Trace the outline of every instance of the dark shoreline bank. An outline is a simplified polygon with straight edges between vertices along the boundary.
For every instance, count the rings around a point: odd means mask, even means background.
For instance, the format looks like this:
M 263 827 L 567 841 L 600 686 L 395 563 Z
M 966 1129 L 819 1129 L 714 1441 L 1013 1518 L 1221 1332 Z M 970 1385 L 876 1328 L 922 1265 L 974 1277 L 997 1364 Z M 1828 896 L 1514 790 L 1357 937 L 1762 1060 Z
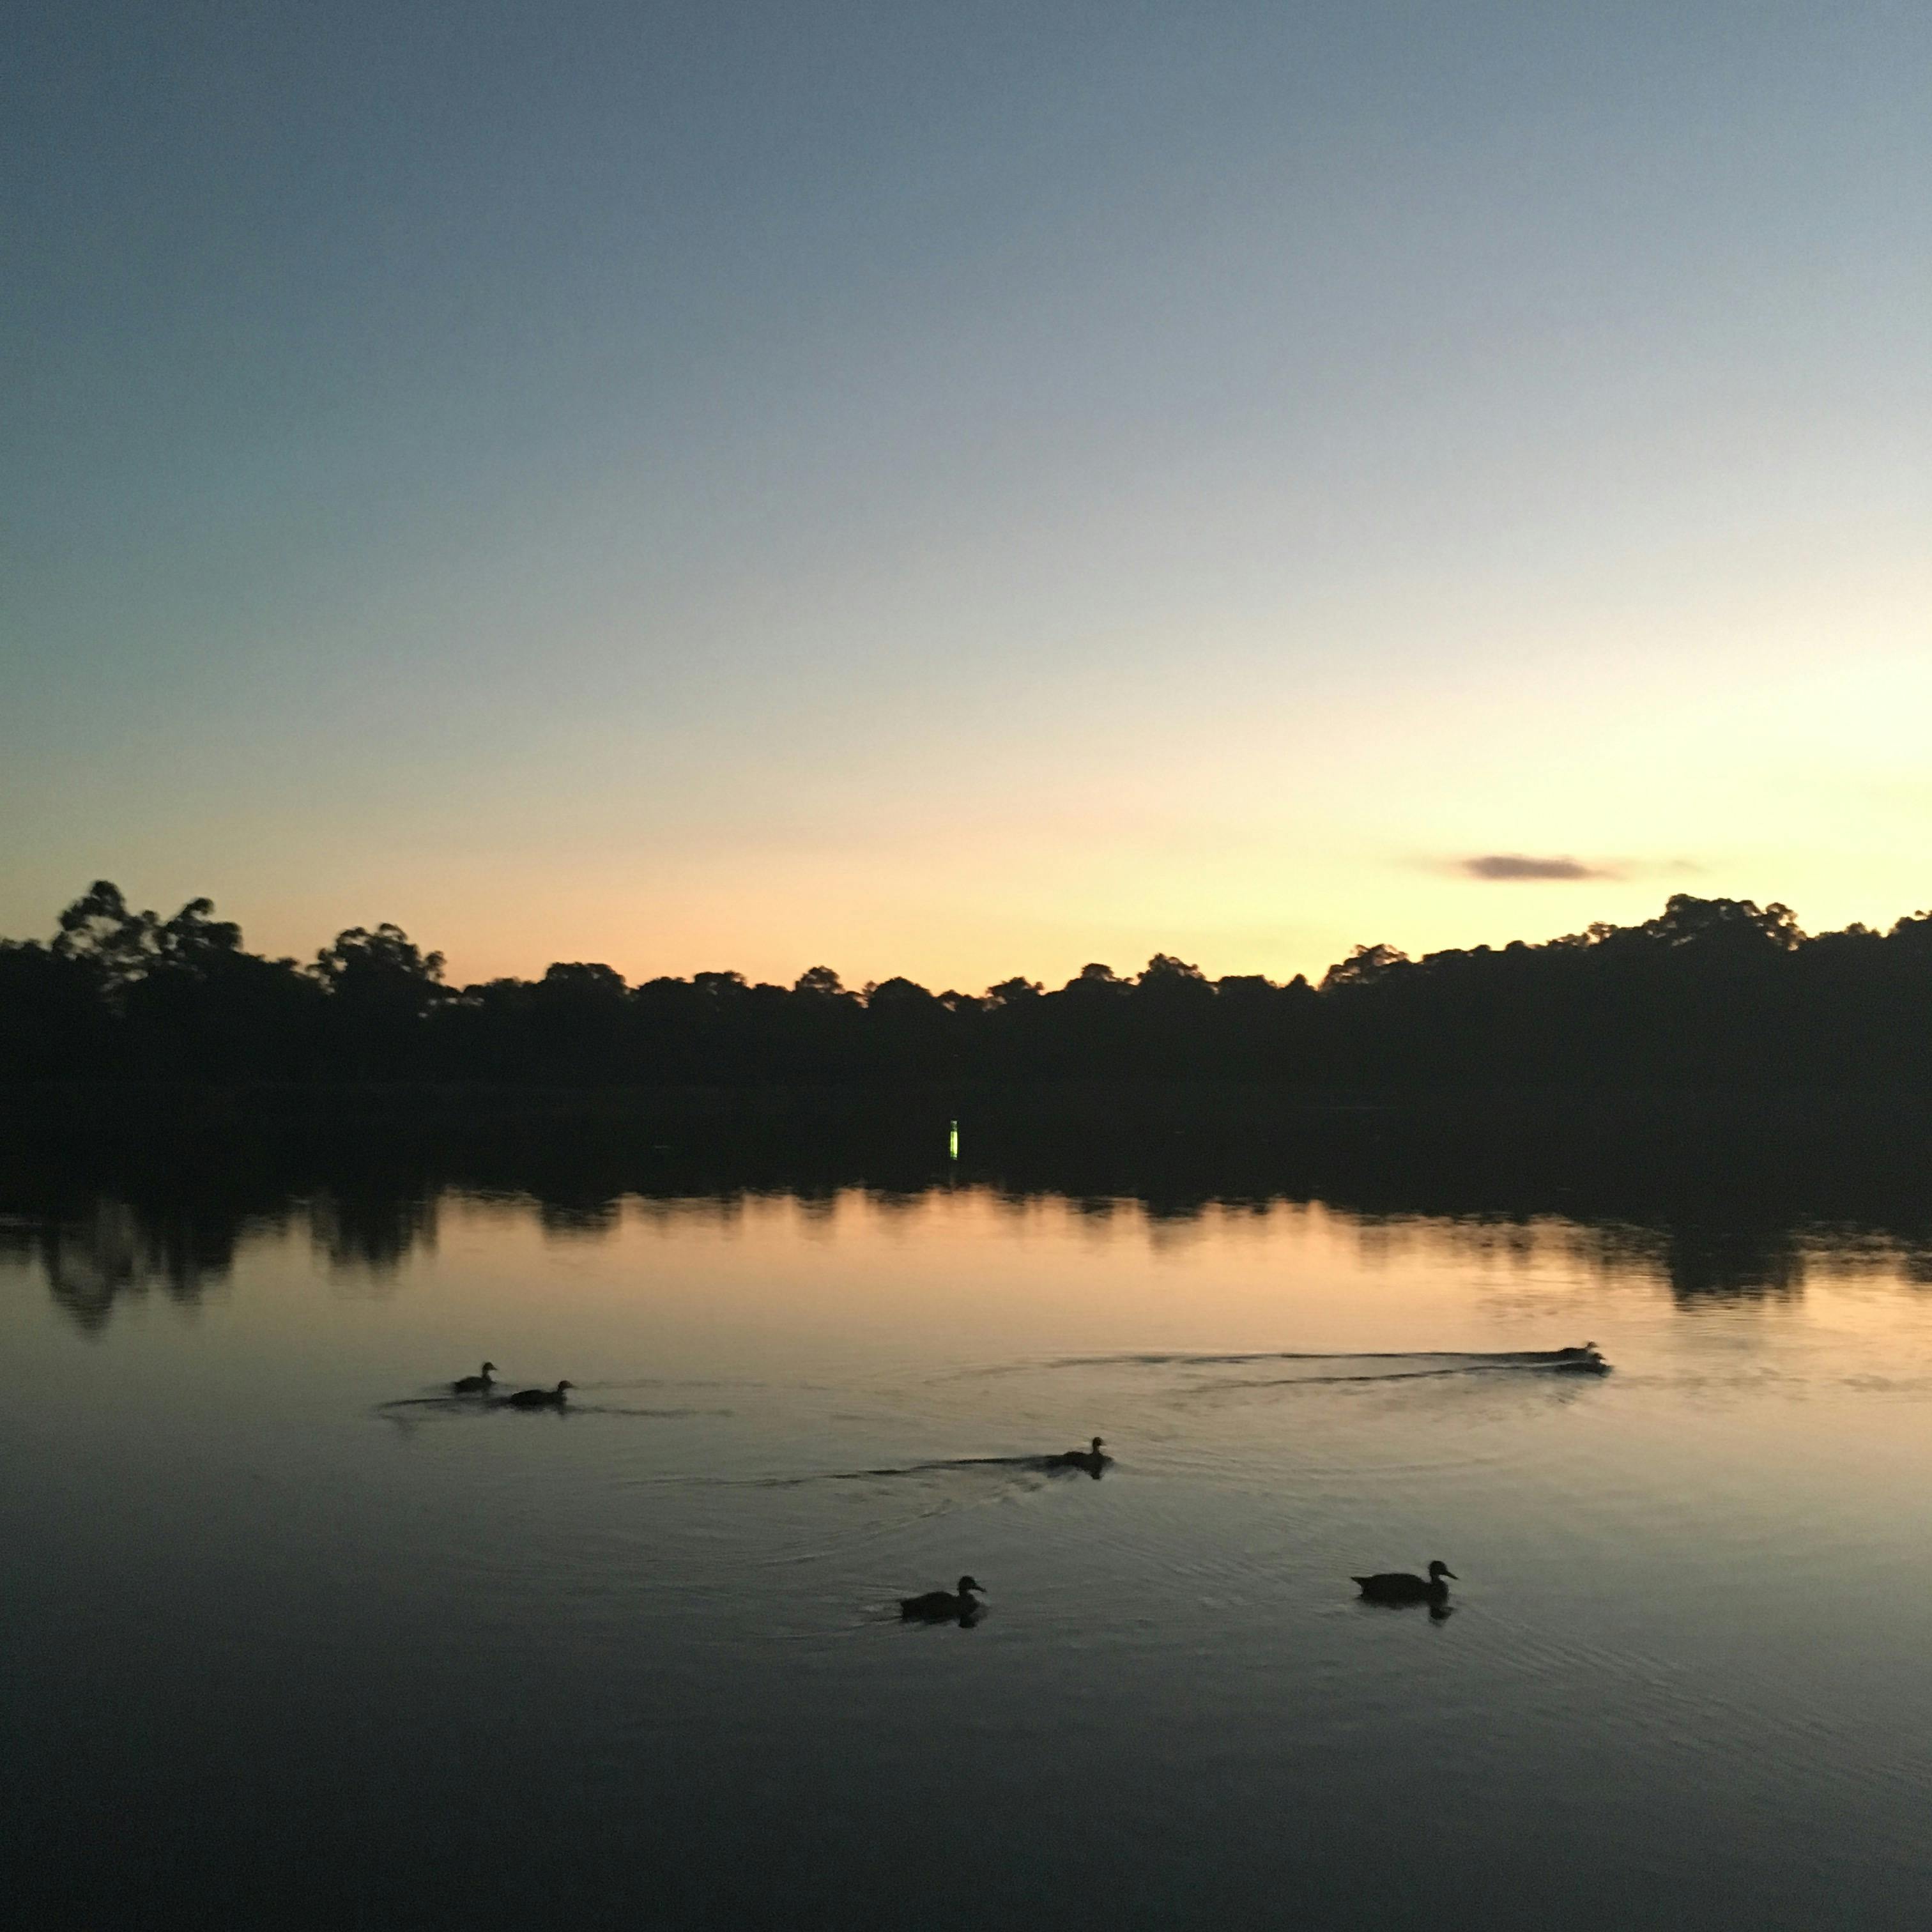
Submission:
M 525 1203 L 555 1236 L 594 1240 L 618 1227 L 625 1200 L 713 1203 L 724 1214 L 760 1195 L 824 1203 L 855 1190 L 886 1205 L 968 1188 L 1014 1203 L 1058 1198 L 1099 1218 L 1125 1203 L 1177 1229 L 1210 1210 L 1316 1202 L 1369 1226 L 1456 1222 L 1479 1244 L 1580 1240 L 1596 1266 L 1662 1280 L 1682 1303 L 1801 1294 L 1814 1250 L 1870 1252 L 1932 1288 L 1932 1100 L 1851 1094 L 1429 1095 L 1377 1100 L 1263 1088 L 1088 1087 L 997 1090 L 134 1089 L 0 1090 L 0 1252 L 37 1258 L 57 1300 L 84 1330 L 98 1330 L 122 1296 L 152 1286 L 185 1303 L 226 1276 L 251 1231 L 305 1222 L 328 1264 L 385 1276 L 435 1234 L 440 1200 L 452 1193 Z
M 1932 1220 L 1932 1094 L 1743 1091 L 1433 1093 L 1376 1097 L 1250 1085 L 1083 1083 L 1023 1087 L 537 1088 L 492 1086 L 211 1088 L 67 1085 L 0 1089 L 0 1186 L 14 1198 L 90 1186 L 170 1185 L 193 1191 L 395 1183 L 524 1192 L 560 1202 L 772 1190 L 814 1194 L 853 1186 L 898 1192 L 956 1183 L 1083 1198 L 1135 1198 L 1180 1214 L 1208 1202 L 1318 1198 L 1369 1213 L 1630 1219 L 1760 1211 L 1774 1202 L 1781 1216 L 1918 1226 Z M 958 1122 L 960 1155 L 949 1156 L 949 1130 Z
M 1841 1124 L 1880 1113 L 1932 1127 L 1932 1088 L 1745 1085 L 1691 1087 L 1427 1086 L 1369 1089 L 1254 1082 L 1124 1079 L 1100 1081 L 595 1084 L 514 1082 L 214 1083 L 68 1081 L 0 1084 L 0 1134 L 26 1126 L 98 1135 L 136 1108 L 178 1124 L 343 1123 L 569 1122 L 610 1126 L 806 1124 L 961 1119 L 1082 1120 L 1102 1116 L 1200 1128 L 1225 1120 L 1274 1124 L 1366 1118 L 1509 1121 L 1588 1120 L 1623 1127 L 1670 1119 L 1719 1122 L 1749 1118 Z

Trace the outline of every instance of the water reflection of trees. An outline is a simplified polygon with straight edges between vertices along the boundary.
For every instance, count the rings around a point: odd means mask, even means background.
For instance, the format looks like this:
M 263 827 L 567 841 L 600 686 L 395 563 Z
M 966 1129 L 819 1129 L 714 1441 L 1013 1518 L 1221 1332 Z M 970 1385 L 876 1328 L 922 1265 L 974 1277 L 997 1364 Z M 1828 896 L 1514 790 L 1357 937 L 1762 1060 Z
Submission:
M 100 1196 L 83 1203 L 72 1216 L 44 1218 L 0 1229 L 0 1253 L 37 1263 L 53 1302 L 86 1332 L 98 1332 L 105 1326 L 118 1299 L 158 1290 L 182 1307 L 197 1306 L 208 1287 L 226 1279 L 232 1259 L 232 1244 L 182 1214 L 146 1216 L 126 1202 Z
M 190 1308 L 232 1275 L 238 1254 L 252 1241 L 304 1234 L 333 1279 L 383 1286 L 437 1242 L 440 1202 L 452 1194 L 514 1219 L 532 1218 L 547 1240 L 590 1243 L 611 1238 L 629 1216 L 664 1229 L 698 1221 L 728 1232 L 762 1201 L 786 1202 L 800 1232 L 827 1233 L 848 1210 L 898 1221 L 964 1190 L 1016 1222 L 1070 1214 L 1098 1240 L 1124 1233 L 1167 1246 L 1244 1228 L 1263 1232 L 1312 1210 L 1354 1228 L 1370 1259 L 1390 1262 L 1406 1247 L 1459 1256 L 1484 1268 L 1529 1268 L 1547 1262 L 1664 1286 L 1684 1309 L 1730 1300 L 1798 1297 L 1814 1269 L 1883 1274 L 1932 1286 L 1932 1213 L 1916 1187 L 1873 1188 L 1870 1174 L 1819 1168 L 1804 1181 L 1738 1174 L 1719 1156 L 1674 1193 L 1659 1191 L 1650 1169 L 1504 1175 L 1490 1160 L 1466 1172 L 1372 1146 L 1372 1158 L 1352 1158 L 1347 1144 L 1323 1148 L 1319 1161 L 1096 1158 L 1090 1148 L 1034 1147 L 978 1167 L 836 1147 L 720 1148 L 681 1155 L 592 1139 L 482 1151 L 440 1162 L 373 1159 L 286 1171 L 268 1161 L 214 1171 L 101 1176 L 92 1187 L 69 1183 L 0 1186 L 0 1257 L 36 1268 L 56 1305 L 83 1330 L 100 1333 L 120 1302 L 155 1293 Z
M 310 1240 L 315 1252 L 337 1277 L 383 1282 L 393 1277 L 404 1262 L 421 1252 L 434 1252 L 436 1240 L 439 1190 L 418 1183 L 400 1189 L 363 1176 L 353 1185 L 318 1190 L 304 1203 Z
M 0 1259 L 38 1270 L 54 1304 L 86 1333 L 102 1333 L 119 1304 L 159 1294 L 177 1306 L 192 1310 L 230 1280 L 240 1256 L 253 1244 L 280 1242 L 297 1228 L 306 1232 L 316 1255 L 336 1279 L 380 1283 L 393 1276 L 409 1258 L 435 1245 L 437 1194 L 418 1187 L 390 1191 L 364 1186 L 247 1201 L 187 1192 L 170 1198 L 102 1191 L 67 1196 L 27 1206 L 13 1202 L 0 1216 Z
M 1592 1221 L 1550 1214 L 1505 1219 L 1493 1214 L 1402 1219 L 1370 1215 L 1360 1221 L 1364 1247 L 1378 1259 L 1392 1260 L 1399 1228 L 1415 1244 L 1448 1250 L 1482 1267 L 1528 1268 L 1547 1259 L 1604 1276 L 1636 1276 L 1664 1284 L 1680 1302 L 1791 1298 L 1802 1293 L 1809 1268 L 1825 1259 L 1839 1273 L 1852 1264 L 1909 1274 L 1914 1247 L 1896 1233 L 1852 1228 L 1821 1232 L 1796 1221 L 1712 1220 L 1705 1210 L 1640 1222 L 1615 1219 Z
M 1648 1265 L 1666 1281 L 1678 1300 L 1790 1298 L 1802 1292 L 1808 1256 L 1799 1229 L 1786 1225 L 1725 1226 L 1689 1219 L 1648 1228 L 1580 1227 L 1578 1246 L 1594 1245 L 1607 1273 Z
M 622 1209 L 621 1196 L 599 1196 L 591 1199 L 561 1201 L 538 1198 L 530 1202 L 545 1238 L 557 1240 L 598 1240 L 614 1234 L 619 1226 Z

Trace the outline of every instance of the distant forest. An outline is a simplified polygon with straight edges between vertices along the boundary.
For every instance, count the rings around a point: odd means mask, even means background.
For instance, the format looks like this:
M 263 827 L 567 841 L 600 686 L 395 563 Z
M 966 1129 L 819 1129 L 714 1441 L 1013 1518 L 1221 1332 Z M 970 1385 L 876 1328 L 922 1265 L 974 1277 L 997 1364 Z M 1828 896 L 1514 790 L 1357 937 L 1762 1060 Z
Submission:
M 326 1084 L 482 1082 L 553 1085 L 862 1085 L 1169 1080 L 1267 1082 L 1333 1094 L 1468 1088 L 1932 1088 L 1932 912 L 1902 919 L 1885 934 L 1861 926 L 1807 935 L 1785 906 L 1677 894 L 1643 924 L 1409 958 L 1384 944 L 1360 946 L 1315 983 L 1240 974 L 1215 979 L 1165 953 L 1129 977 L 1096 963 L 1057 990 L 1015 977 L 979 994 L 932 991 L 901 977 L 851 990 L 821 966 L 784 988 L 721 970 L 631 985 L 607 964 L 559 962 L 538 979 L 449 986 L 441 959 L 391 924 L 345 930 L 308 964 L 254 954 L 204 898 L 167 918 L 130 909 L 117 887 L 101 881 L 62 912 L 51 940 L 0 940 L 0 1081 Z

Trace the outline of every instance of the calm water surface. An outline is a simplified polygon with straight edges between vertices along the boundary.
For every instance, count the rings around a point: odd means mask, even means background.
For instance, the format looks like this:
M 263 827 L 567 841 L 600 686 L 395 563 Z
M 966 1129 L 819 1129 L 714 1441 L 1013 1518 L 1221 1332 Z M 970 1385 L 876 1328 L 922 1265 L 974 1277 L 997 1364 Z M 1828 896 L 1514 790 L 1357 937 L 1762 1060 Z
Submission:
M 1800 1239 L 1769 1274 L 1687 1288 L 1665 1242 L 1563 1222 L 1366 1221 L 1309 1204 L 1156 1219 L 1141 1208 L 953 1188 L 914 1196 L 643 1201 L 577 1218 L 514 1196 L 422 1198 L 373 1245 L 326 1196 L 257 1220 L 214 1268 L 112 1202 L 10 1227 L 3 1252 L 5 1803 L 28 1924 L 153 1924 L 188 1904 L 209 1924 L 1049 1925 L 1922 1926 L 1932 1908 L 1932 1288 L 1922 1256 L 1825 1231 Z M 1442 1557 L 1462 1579 L 1446 1620 L 1358 1604 L 1348 1575 Z M 487 1354 L 512 1387 L 572 1378 L 570 1413 L 524 1414 L 435 1396 Z M 970 1570 L 991 1592 L 976 1628 L 902 1626 L 892 1601 Z M 1118 1460 L 1098 1482 L 1029 1460 L 1099 1432 Z M 1616 1365 L 1596 1378 L 1520 1357 L 1589 1340 Z

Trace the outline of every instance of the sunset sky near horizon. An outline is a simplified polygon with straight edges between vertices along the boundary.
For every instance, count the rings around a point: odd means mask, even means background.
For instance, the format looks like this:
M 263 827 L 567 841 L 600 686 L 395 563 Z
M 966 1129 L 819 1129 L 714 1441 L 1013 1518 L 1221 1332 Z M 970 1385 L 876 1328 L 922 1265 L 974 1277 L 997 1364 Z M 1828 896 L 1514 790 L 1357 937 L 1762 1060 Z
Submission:
M 36 936 L 96 877 L 163 912 L 206 892 L 259 950 L 308 955 L 343 926 L 395 920 L 466 980 L 596 958 L 635 978 L 724 967 L 788 982 L 808 965 L 967 988 L 1176 952 L 1214 972 L 1318 973 L 1359 941 L 1422 951 L 1646 917 L 1675 890 L 1784 900 L 1814 929 L 1932 906 L 1932 11 L 1921 4 L 104 4 L 19 7 L 4 64 L 0 620 L 0 934 Z

